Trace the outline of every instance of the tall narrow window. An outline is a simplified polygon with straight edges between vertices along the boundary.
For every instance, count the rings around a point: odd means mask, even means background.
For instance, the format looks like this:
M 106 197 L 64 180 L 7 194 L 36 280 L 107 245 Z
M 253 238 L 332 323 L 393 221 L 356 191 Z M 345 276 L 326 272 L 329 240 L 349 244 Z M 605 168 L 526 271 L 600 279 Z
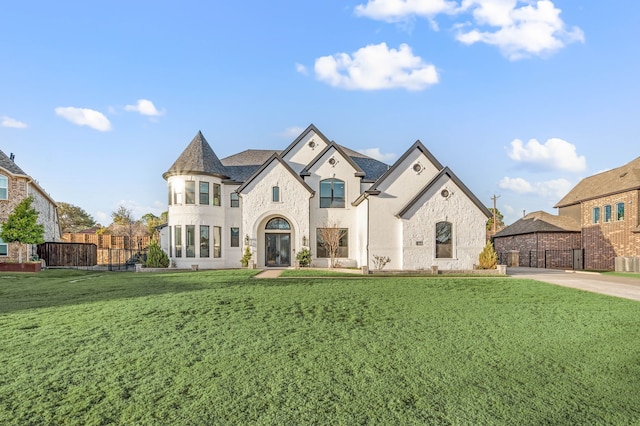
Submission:
M 8 198 L 8 178 L 5 176 L 0 175 L 0 199 L 3 200 L 7 200 Z
M 436 258 L 453 258 L 452 229 L 452 224 L 449 222 L 443 221 L 445 222 L 438 222 L 436 225 Z
M 168 205 L 171 205 L 172 203 L 173 198 L 173 194 L 172 192 L 173 190 L 171 182 L 169 182 L 168 185 Z
M 333 178 L 331 178 L 320 181 L 320 208 L 345 208 L 345 183 L 341 180 Z
M 279 186 L 273 186 L 272 189 L 272 201 L 275 202 L 280 202 L 280 191 Z
M 185 184 L 185 204 L 195 204 L 195 181 L 186 181 Z
M 617 203 L 616 206 L 616 220 L 620 221 L 624 219 L 624 203 Z
M 221 185 L 219 184 L 214 183 L 213 186 L 213 205 L 216 206 L 220 206 L 221 204 Z
M 195 225 L 186 225 L 186 257 L 195 257 Z
M 213 257 L 216 258 L 220 258 L 221 256 L 221 227 L 217 226 L 213 226 Z
M 593 223 L 596 224 L 600 222 L 600 207 L 594 207 L 593 210 Z
M 173 248 L 171 243 L 172 239 L 172 229 L 169 225 L 168 228 L 168 239 L 169 257 L 170 259 L 173 255 L 172 256 Z
M 205 225 L 200 225 L 200 257 L 210 257 L 210 233 L 209 226 Z
M 176 257 L 182 257 L 182 226 L 178 224 L 175 228 L 174 236 L 175 254 Z
M 182 196 L 183 196 L 182 192 L 183 184 L 181 181 L 178 181 L 173 185 L 174 189 L 174 194 L 173 192 L 174 198 L 174 203 L 172 203 L 177 205 L 182 204 L 183 200 Z
M 239 207 L 239 197 L 238 193 L 234 192 L 231 192 L 230 195 L 230 207 L 235 208 Z
M 199 204 L 202 205 L 209 205 L 209 183 L 207 182 L 201 182 L 203 181 L 199 182 Z
M 1 239 L 3 238 L 0 238 L 0 256 L 8 256 L 8 244 Z M 2 228 L 0 225 L 0 232 Z
M 239 228 L 237 227 L 231 227 L 230 230 L 230 246 L 233 247 L 239 247 L 240 245 L 240 239 Z
M 611 205 L 605 205 L 604 208 L 604 222 L 611 222 L 612 218 L 612 209 Z

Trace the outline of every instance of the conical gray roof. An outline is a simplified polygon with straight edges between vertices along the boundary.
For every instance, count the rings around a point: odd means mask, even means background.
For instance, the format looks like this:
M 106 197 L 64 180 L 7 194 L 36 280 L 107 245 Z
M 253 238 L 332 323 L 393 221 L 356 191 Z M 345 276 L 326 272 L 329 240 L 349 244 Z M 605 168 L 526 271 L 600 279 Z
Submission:
M 176 175 L 195 174 L 215 175 L 224 178 L 228 177 L 225 167 L 221 162 L 213 150 L 200 131 L 196 135 L 179 157 L 169 169 L 168 171 L 163 174 L 163 178 L 167 179 L 168 177 Z

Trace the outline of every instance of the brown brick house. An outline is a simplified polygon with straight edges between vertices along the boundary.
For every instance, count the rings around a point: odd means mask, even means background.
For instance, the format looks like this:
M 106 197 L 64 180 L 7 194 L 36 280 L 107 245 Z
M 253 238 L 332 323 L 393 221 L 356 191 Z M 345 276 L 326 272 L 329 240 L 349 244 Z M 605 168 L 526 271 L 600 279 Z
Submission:
M 585 252 L 585 268 L 596 270 L 614 270 L 616 257 L 640 257 L 640 206 L 639 202 L 640 188 L 640 156 L 634 160 L 623 166 L 585 178 L 581 181 L 563 198 L 555 206 L 560 217 L 569 217 L 579 222 L 582 233 L 582 246 Z
M 492 238 L 500 263 L 512 266 L 534 267 L 543 268 L 568 268 L 582 269 L 581 230 L 579 223 L 571 217 L 563 217 L 539 211 L 529 214 L 495 234 Z
M 57 205 L 50 195 L 46 193 L 38 183 L 28 175 L 15 163 L 13 155 L 10 157 L 0 150 L 0 225 L 6 221 L 9 215 L 20 201 L 29 196 L 33 197 L 33 206 L 39 213 L 38 222 L 44 225 L 45 230 L 44 237 L 45 241 L 60 241 L 60 230 L 57 212 Z M 0 262 L 8 260 L 18 260 L 19 244 L 8 244 L 0 239 Z

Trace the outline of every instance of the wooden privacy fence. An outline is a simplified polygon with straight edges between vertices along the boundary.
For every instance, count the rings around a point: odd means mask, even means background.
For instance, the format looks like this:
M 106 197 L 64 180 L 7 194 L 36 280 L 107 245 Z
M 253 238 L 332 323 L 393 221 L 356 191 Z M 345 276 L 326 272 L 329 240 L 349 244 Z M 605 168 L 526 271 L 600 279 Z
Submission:
M 91 243 L 96 245 L 98 249 L 117 249 L 142 250 L 147 248 L 152 238 L 151 236 L 135 236 L 131 239 L 127 236 L 119 236 L 104 234 L 99 235 L 97 234 L 73 233 L 64 233 L 61 239 L 66 242 L 83 243 Z
M 95 244 L 89 243 L 50 242 L 45 242 L 37 246 L 37 253 L 39 257 L 45 261 L 47 266 L 67 267 L 90 266 L 95 266 L 97 263 L 97 248 Z

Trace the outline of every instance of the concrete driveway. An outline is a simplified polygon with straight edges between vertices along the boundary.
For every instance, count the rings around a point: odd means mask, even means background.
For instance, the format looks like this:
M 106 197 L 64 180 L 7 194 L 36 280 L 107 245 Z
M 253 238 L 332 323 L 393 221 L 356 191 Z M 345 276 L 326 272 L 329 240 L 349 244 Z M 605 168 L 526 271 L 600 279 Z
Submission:
M 528 278 L 544 282 L 608 295 L 640 301 L 640 279 L 605 275 L 597 273 L 578 271 L 567 271 L 546 269 L 530 268 L 511 268 L 510 266 L 507 270 L 507 275 L 522 278 Z

